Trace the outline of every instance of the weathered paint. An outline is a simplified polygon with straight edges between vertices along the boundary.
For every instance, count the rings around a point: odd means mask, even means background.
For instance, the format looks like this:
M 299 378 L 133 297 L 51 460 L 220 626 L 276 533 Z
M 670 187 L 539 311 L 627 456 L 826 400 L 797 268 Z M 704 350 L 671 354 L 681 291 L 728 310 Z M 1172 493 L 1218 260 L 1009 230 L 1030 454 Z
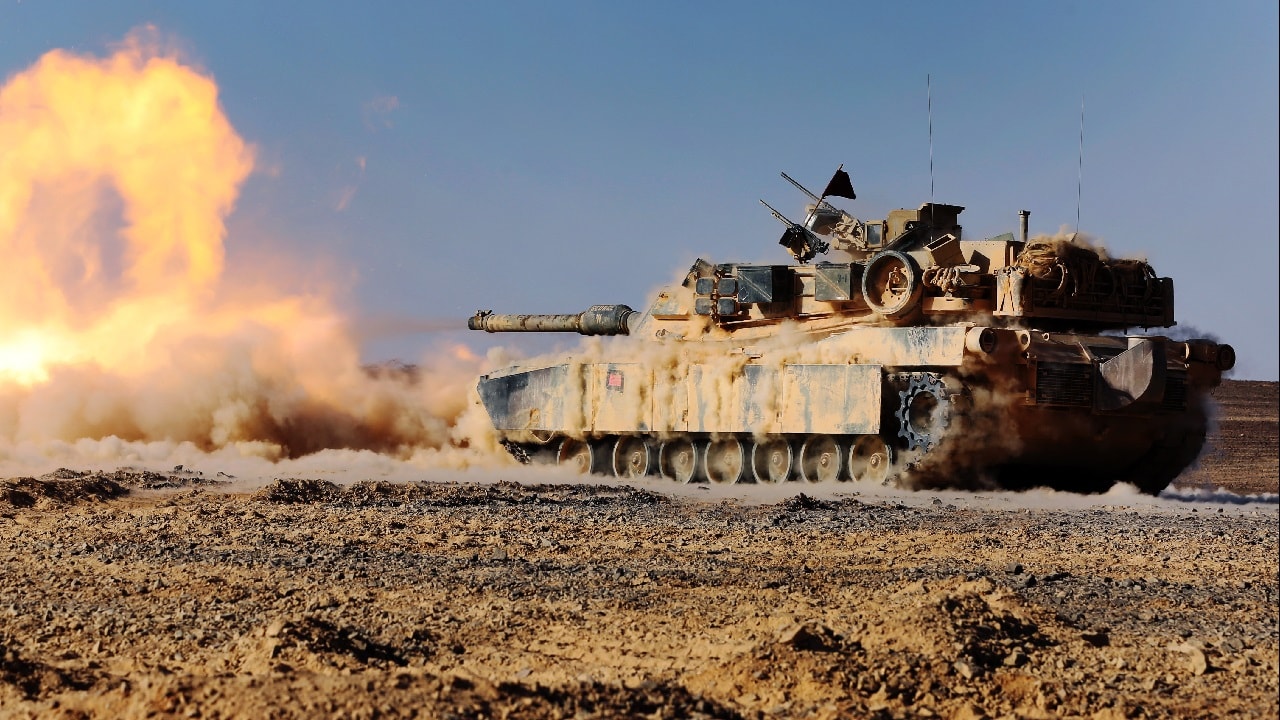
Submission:
M 775 395 L 776 371 L 759 365 L 746 365 L 730 379 L 728 392 L 716 392 L 714 388 L 724 389 L 717 379 L 718 371 L 708 370 L 701 365 L 692 365 L 686 383 L 688 403 L 687 431 L 703 433 L 742 433 L 756 431 L 768 432 L 777 413 L 771 409 L 778 405 Z
M 1164 399 L 1167 371 L 1167 355 L 1164 338 L 1132 338 L 1127 350 L 1098 364 L 1098 390 L 1095 401 L 1097 409 L 1107 411 L 1122 410 L 1136 403 L 1159 403 Z
M 562 431 L 566 428 L 565 389 L 568 385 L 570 365 L 561 364 L 542 368 L 504 373 L 495 373 L 481 378 L 477 387 L 482 401 L 496 428 L 502 430 L 531 430 Z
M 779 369 L 758 365 L 747 365 L 733 381 L 728 396 L 708 391 L 702 366 L 692 366 L 688 380 L 689 412 L 688 431 L 703 433 L 754 433 L 759 434 L 790 433 L 873 433 L 879 430 L 882 373 L 880 365 L 786 365 Z
M 498 430 L 598 434 L 648 432 L 858 434 L 879 432 L 882 368 L 878 365 L 789 365 L 778 368 L 747 364 L 732 381 L 729 393 L 708 392 L 709 372 L 699 365 L 691 365 L 684 381 L 683 403 L 655 403 L 652 371 L 640 363 L 594 363 L 579 365 L 561 365 L 481 379 L 480 395 Z M 582 387 L 581 393 L 566 393 L 571 387 Z
M 582 371 L 589 379 L 586 385 L 588 391 L 584 395 L 583 417 L 587 418 L 586 427 L 595 433 L 626 433 L 647 432 L 653 427 L 652 386 L 652 376 L 647 367 L 638 363 L 597 363 L 582 366 Z
M 786 433 L 855 434 L 870 434 L 879 432 L 882 385 L 882 368 L 878 365 L 790 365 L 785 367 L 783 389 L 783 405 L 780 431 Z
M 855 328 L 818 342 L 828 344 L 847 345 L 857 354 L 858 361 L 892 366 L 960 366 L 965 360 L 965 336 L 968 328 L 962 326 L 940 327 L 889 327 Z

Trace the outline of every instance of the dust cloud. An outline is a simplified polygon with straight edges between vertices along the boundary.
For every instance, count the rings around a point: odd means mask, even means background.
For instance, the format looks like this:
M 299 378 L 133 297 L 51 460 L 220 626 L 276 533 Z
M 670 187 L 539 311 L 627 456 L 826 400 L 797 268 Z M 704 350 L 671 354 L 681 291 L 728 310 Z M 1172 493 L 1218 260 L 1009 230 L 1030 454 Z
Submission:
M 237 134 L 220 107 L 216 83 L 148 28 L 130 35 L 106 58 L 52 51 L 0 87 L 0 271 L 0 476 L 39 475 L 61 466 L 94 469 L 130 465 L 165 470 L 179 465 L 205 475 L 252 483 L 280 476 L 410 480 L 430 468 L 433 479 L 575 479 L 562 469 L 519 469 L 501 448 L 474 390 L 475 376 L 513 360 L 500 348 L 481 358 L 462 345 L 440 346 L 411 364 L 368 367 L 359 362 L 360 341 L 383 334 L 454 328 L 437 320 L 389 317 L 359 328 L 342 308 L 337 289 L 311 274 L 227 267 L 227 219 L 255 165 L 255 149 Z M 639 363 L 650 369 L 653 377 L 612 409 L 618 427 L 646 426 L 670 433 L 688 407 L 689 368 L 697 366 L 708 426 L 738 424 L 746 363 L 766 365 L 757 420 L 778 416 L 776 383 L 785 364 L 878 362 L 893 366 L 892 348 L 872 347 L 854 330 L 817 341 L 797 324 L 787 323 L 760 340 L 739 341 L 695 315 L 684 332 L 710 342 L 657 343 L 635 338 L 585 340 L 572 355 L 579 395 L 565 404 L 585 411 L 586 366 L 602 362 Z M 974 401 L 991 409 L 1009 401 L 1004 388 L 986 387 Z M 259 267 L 276 268 L 297 264 L 256 247 Z M 1015 437 L 996 428 L 966 437 Z M 758 436 L 769 432 L 767 421 L 751 424 Z M 647 407 L 666 416 L 641 418 Z
M 411 365 L 363 368 L 351 319 L 339 308 L 336 289 L 302 272 L 290 288 L 290 274 L 227 267 L 226 221 L 255 162 L 255 149 L 238 135 L 220 108 L 215 80 L 189 64 L 150 27 L 132 33 L 105 58 L 54 50 L 6 81 L 0 92 L 0 273 L 0 465 L 11 475 L 59 464 L 78 466 L 132 462 L 153 465 L 211 461 L 235 474 L 240 464 L 289 466 L 311 470 L 349 462 L 373 470 L 385 463 L 454 468 L 505 462 L 483 417 L 476 416 L 468 393 L 486 361 L 461 345 L 437 348 Z M 276 258 L 259 266 L 286 266 L 290 259 Z

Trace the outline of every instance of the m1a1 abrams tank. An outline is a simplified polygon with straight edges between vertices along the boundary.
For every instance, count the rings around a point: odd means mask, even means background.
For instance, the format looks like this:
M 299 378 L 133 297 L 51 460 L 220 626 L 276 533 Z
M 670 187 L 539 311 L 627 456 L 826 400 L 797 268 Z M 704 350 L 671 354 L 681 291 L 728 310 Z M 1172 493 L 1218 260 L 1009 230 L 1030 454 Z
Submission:
M 479 378 L 478 394 L 504 445 L 521 461 L 554 462 L 625 478 L 657 474 L 682 482 L 852 481 L 913 487 L 964 486 L 1020 488 L 1039 484 L 1079 492 L 1099 492 L 1122 480 L 1156 495 L 1195 459 L 1205 440 L 1208 392 L 1235 363 L 1233 348 L 1208 340 L 1177 341 L 1158 334 L 1128 334 L 1130 329 L 1174 326 L 1174 285 L 1143 261 L 1111 259 L 1074 237 L 1027 237 L 1027 212 L 1020 213 L 1020 233 L 973 240 L 962 237 L 961 206 L 931 203 L 890 212 L 886 219 L 861 220 L 829 203 L 827 197 L 854 198 L 852 183 L 841 167 L 820 196 L 782 175 L 811 198 L 801 223 L 768 208 L 787 227 L 780 242 L 797 261 L 789 264 L 695 263 L 682 282 L 660 290 L 643 313 L 624 305 L 599 305 L 574 315 L 498 315 L 483 310 L 469 320 L 470 329 L 492 332 L 561 332 L 624 337 L 584 344 L 575 354 L 498 370 Z M 811 262 L 834 249 L 841 261 Z

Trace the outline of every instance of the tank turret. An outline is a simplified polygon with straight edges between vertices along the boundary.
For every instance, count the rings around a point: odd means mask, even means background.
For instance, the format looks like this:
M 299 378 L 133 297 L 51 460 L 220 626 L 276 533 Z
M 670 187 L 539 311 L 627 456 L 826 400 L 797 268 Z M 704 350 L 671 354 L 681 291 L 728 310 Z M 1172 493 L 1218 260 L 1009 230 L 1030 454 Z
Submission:
M 1019 233 L 974 240 L 963 238 L 959 205 L 927 203 L 866 222 L 830 203 L 829 197 L 855 198 L 842 166 L 820 195 L 782 175 L 810 198 L 798 222 L 765 205 L 785 227 L 780 243 L 796 262 L 785 264 L 696 262 L 681 282 L 660 290 L 643 313 L 624 305 L 598 305 L 575 315 L 499 315 L 479 311 L 467 325 L 488 332 L 560 332 L 627 336 L 576 355 L 499 370 L 479 379 L 479 395 L 503 443 L 521 460 L 546 460 L 625 477 L 659 473 L 683 482 L 861 481 L 917 487 L 977 483 L 1019 487 L 1038 483 L 1078 491 L 1099 491 L 1123 480 L 1156 494 L 1195 458 L 1205 439 L 1208 392 L 1235 363 L 1233 348 L 1207 339 L 1182 341 L 1131 330 L 1174 326 L 1173 280 L 1159 277 L 1146 261 L 1112 259 L 1075 236 L 1027 238 L 1028 212 L 1019 212 Z

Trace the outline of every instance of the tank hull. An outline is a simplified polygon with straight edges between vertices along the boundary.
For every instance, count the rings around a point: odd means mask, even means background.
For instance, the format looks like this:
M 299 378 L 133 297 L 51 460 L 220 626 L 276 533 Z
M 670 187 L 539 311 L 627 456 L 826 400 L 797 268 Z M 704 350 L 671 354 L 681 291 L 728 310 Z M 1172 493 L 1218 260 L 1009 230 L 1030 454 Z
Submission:
M 754 482 L 858 480 L 916 487 L 1027 487 L 1041 485 L 1082 492 L 1099 492 L 1122 480 L 1157 494 L 1197 455 L 1204 436 L 1207 393 L 1221 375 L 1211 363 L 1194 361 L 1197 347 L 1159 337 L 1052 334 L 1013 329 L 960 326 L 859 328 L 781 347 L 756 349 L 706 343 L 695 354 L 674 345 L 668 353 L 632 345 L 602 357 L 508 368 L 480 378 L 478 393 L 502 441 L 521 459 L 575 464 L 581 470 L 624 476 L 659 473 L 681 481 Z

